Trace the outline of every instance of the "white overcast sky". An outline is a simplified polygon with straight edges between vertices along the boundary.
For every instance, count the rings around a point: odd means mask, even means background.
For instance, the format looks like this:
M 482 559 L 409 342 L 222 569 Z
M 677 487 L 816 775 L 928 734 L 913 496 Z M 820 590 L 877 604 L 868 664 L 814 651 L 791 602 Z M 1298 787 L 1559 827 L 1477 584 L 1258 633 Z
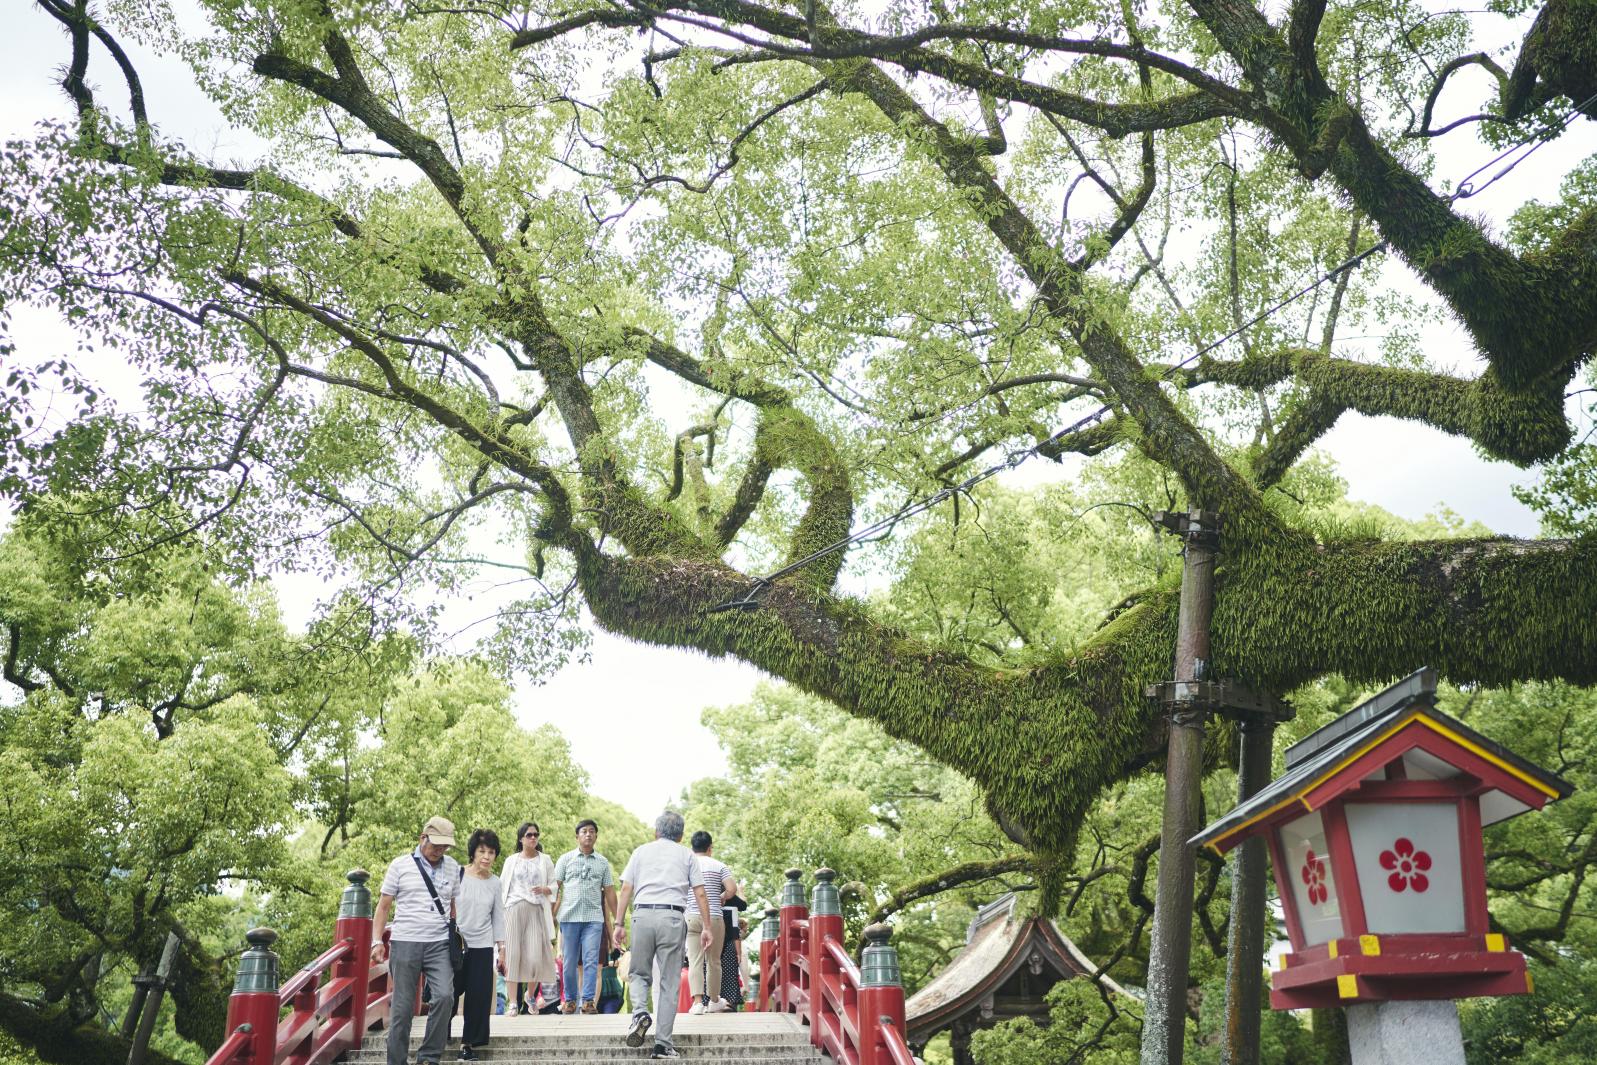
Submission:
M 699 717 L 704 706 L 742 702 L 762 676 L 756 669 L 730 660 L 646 646 L 599 632 L 595 635 L 589 663 L 567 667 L 547 684 L 518 690 L 517 714 L 528 725 L 553 722 L 569 737 L 577 760 L 589 770 L 594 790 L 648 819 L 693 780 L 723 771 L 724 759 Z M 1407 517 L 1421 517 L 1443 504 L 1504 534 L 1531 536 L 1537 532 L 1535 516 L 1511 497 L 1510 488 L 1535 476 L 1511 466 L 1483 461 L 1468 443 L 1412 423 L 1349 415 L 1322 442 L 1352 486 L 1352 495 Z M 68 118 L 72 110 L 56 83 L 69 53 L 56 23 L 30 4 L 6 0 L 9 18 L 0 40 L 0 137 L 23 136 L 40 117 Z M 163 131 L 220 161 L 249 161 L 251 144 L 228 131 L 216 111 L 195 88 L 182 65 L 130 48 L 141 71 L 150 115 Z M 1471 210 L 1501 226 L 1511 210 L 1529 198 L 1554 196 L 1559 176 L 1597 147 L 1597 123 L 1579 121 L 1573 131 L 1470 203 Z M 69 336 L 61 322 L 23 310 L 13 322 L 21 359 L 34 362 L 55 350 L 71 350 Z M 1436 174 L 1458 179 L 1494 155 L 1466 131 L 1442 138 Z M 1469 373 L 1477 359 L 1462 330 L 1445 325 L 1426 336 L 1431 359 Z M 302 616 L 320 589 L 295 580 L 279 581 L 287 616 Z M 125 95 L 98 47 L 90 68 L 102 100 L 120 102 Z M 1449 114 L 1473 99 L 1467 71 L 1451 84 L 1439 114 Z M 1389 261 L 1380 267 L 1387 283 L 1423 292 L 1403 267 Z

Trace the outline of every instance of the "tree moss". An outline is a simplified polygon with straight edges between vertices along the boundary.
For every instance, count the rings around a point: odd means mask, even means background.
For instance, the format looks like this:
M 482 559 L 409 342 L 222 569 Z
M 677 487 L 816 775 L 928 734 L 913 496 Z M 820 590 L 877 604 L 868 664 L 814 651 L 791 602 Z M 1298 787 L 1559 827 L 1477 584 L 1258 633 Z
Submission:
M 1261 390 L 1291 379 L 1307 389 L 1314 402 L 1326 404 L 1336 412 L 1347 409 L 1373 416 L 1390 416 L 1415 420 L 1472 440 L 1495 457 L 1523 465 L 1553 457 L 1567 445 L 1573 432 L 1564 414 L 1563 393 L 1570 376 L 1567 372 L 1549 374 L 1529 389 L 1505 389 L 1496 370 L 1489 369 L 1472 382 L 1431 373 L 1336 359 L 1314 351 L 1288 350 L 1229 363 L 1209 359 L 1200 366 L 1203 378 L 1241 387 Z
M 848 472 L 831 441 L 824 436 L 806 414 L 790 406 L 762 407 L 756 439 L 756 459 L 773 469 L 789 468 L 798 470 L 807 481 L 809 501 L 791 539 L 787 562 L 794 562 L 847 536 L 852 525 L 854 501 Z M 788 579 L 823 593 L 832 587 L 846 557 L 840 549 L 792 574 Z
M 1142 759 L 1160 733 L 1157 712 L 1143 696 L 1145 686 L 1168 678 L 1173 658 L 1177 597 L 1171 589 L 1154 589 L 1067 656 L 1032 670 L 995 670 L 915 640 L 870 618 L 858 604 L 797 587 L 773 587 L 758 611 L 705 614 L 705 609 L 747 591 L 747 579 L 722 565 L 661 558 L 619 559 L 591 553 L 582 570 L 583 591 L 602 625 L 648 642 L 736 656 L 873 721 L 979 782 L 999 823 L 1017 826 L 1044 868 L 1073 849 L 1075 827 L 1099 790 Z M 1495 684 L 1528 677 L 1559 677 L 1585 684 L 1597 679 L 1597 623 L 1591 610 L 1571 609 L 1570 596 L 1597 587 L 1597 541 L 1528 543 L 1508 539 L 1319 545 L 1302 536 L 1223 540 L 1212 640 L 1215 670 L 1265 690 L 1286 691 L 1332 671 L 1358 681 L 1387 679 L 1428 663 L 1453 680 Z

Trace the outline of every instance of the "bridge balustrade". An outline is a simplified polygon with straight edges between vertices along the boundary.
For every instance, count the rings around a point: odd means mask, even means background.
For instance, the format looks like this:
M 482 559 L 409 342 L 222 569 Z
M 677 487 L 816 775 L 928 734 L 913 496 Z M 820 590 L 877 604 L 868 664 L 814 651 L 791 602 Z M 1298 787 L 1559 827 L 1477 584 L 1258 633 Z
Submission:
M 860 966 L 856 966 L 845 947 L 843 922 L 835 871 L 818 869 L 811 905 L 806 906 L 800 870 L 788 869 L 779 909 L 766 911 L 760 948 L 761 976 L 757 1000 L 759 1009 L 793 1014 L 809 1026 L 811 1043 L 842 1065 L 915 1065 L 905 1040 L 904 998 L 896 951 L 890 944 L 891 928 L 883 923 L 866 927 Z
M 278 956 L 270 949 L 278 935 L 270 928 L 256 928 L 245 934 L 249 947 L 241 958 L 229 1003 L 226 1039 L 206 1065 L 325 1065 L 359 1046 L 368 1028 L 386 1021 L 392 993 L 386 961 L 373 964 L 373 923 L 367 871 L 355 870 L 346 875 L 350 885 L 343 893 L 331 947 L 278 988 Z

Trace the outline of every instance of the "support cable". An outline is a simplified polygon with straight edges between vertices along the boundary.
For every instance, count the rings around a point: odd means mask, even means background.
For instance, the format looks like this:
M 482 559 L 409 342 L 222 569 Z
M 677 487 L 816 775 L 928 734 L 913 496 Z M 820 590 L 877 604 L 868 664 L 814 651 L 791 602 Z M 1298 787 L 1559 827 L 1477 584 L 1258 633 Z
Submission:
M 1469 198 L 1479 194 L 1505 176 L 1541 147 L 1563 132 L 1575 117 L 1597 102 L 1597 94 L 1593 94 L 1584 101 L 1574 106 L 1557 122 L 1551 126 L 1528 135 L 1467 175 L 1458 185 L 1447 201 L 1450 205 L 1461 199 Z M 1495 173 L 1478 188 L 1471 184 L 1472 180 L 1484 171 L 1528 145 L 1530 149 Z

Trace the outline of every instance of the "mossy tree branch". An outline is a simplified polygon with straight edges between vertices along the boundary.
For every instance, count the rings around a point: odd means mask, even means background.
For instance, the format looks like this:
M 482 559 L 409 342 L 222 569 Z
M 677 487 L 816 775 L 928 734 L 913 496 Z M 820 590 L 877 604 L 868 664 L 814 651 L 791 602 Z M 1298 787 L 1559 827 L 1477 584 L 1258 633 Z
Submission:
M 708 367 L 700 360 L 640 328 L 628 326 L 622 331 L 629 339 L 643 344 L 645 358 L 698 387 L 759 406 L 789 405 L 793 399 L 788 391 L 767 384 L 739 371 L 724 371 L 712 365 Z
M 820 432 L 811 417 L 793 407 L 763 407 L 756 432 L 754 461 L 773 469 L 791 468 L 800 472 L 808 484 L 808 504 L 794 531 L 784 565 L 790 565 L 846 537 L 852 526 L 854 499 L 848 470 L 830 440 Z M 834 585 L 846 557 L 844 551 L 835 551 L 782 578 L 824 593 Z
M 506 268 L 502 299 L 494 312 L 548 384 L 551 397 L 578 456 L 588 507 L 599 514 L 603 531 L 637 554 L 669 553 L 689 557 L 711 557 L 718 552 L 670 508 L 657 504 L 623 474 L 609 439 L 597 415 L 590 390 L 582 378 L 577 354 L 550 321 L 541 301 L 517 268 Z
M 704 473 L 706 461 L 694 440 L 702 437 L 713 441 L 715 426 L 706 424 L 692 427 L 677 435 L 673 449 L 672 478 L 664 499 L 669 502 L 680 497 L 684 487 L 690 487 L 697 506 L 701 508 L 705 506 L 708 493 L 708 486 Z
M 1442 296 L 1465 323 L 1506 389 L 1520 391 L 1542 388 L 1544 378 L 1566 381 L 1576 365 L 1590 356 L 1597 331 L 1597 210 L 1590 210 L 1544 251 L 1519 257 L 1491 239 L 1479 223 L 1458 213 L 1453 199 L 1433 192 L 1424 179 L 1384 147 L 1359 114 L 1325 80 L 1307 32 L 1314 19 L 1294 19 L 1290 44 L 1253 4 L 1240 0 L 1189 0 L 1189 6 L 1239 64 L 1248 81 L 1259 88 L 1269 104 L 1251 116 L 1276 135 L 1307 172 L 1327 170 L 1363 213 L 1375 221 L 1387 242 Z M 1334 144 L 1325 134 L 1335 125 Z M 1297 10 L 1313 12 L 1307 2 Z
M 854 499 L 848 471 L 830 439 L 818 429 L 813 419 L 793 405 L 787 393 L 744 374 L 720 374 L 686 352 L 633 327 L 627 334 L 645 344 L 646 358 L 699 387 L 749 402 L 759 409 L 754 452 L 729 511 L 715 522 L 713 536 L 725 548 L 755 509 L 772 472 L 786 468 L 797 470 L 805 477 L 809 492 L 808 504 L 795 529 L 785 564 L 793 563 L 847 536 L 852 526 Z M 845 559 L 841 550 L 819 560 L 784 578 L 824 592 L 832 587 Z
M 1040 854 L 1069 853 L 1080 816 L 1102 787 L 1126 774 L 1155 730 L 1157 713 L 1141 695 L 1145 685 L 1167 677 L 1175 630 L 1176 596 L 1168 590 L 1151 591 L 1074 651 L 1047 665 L 1023 670 L 989 668 L 878 623 L 858 605 L 801 587 L 777 585 L 767 591 L 757 612 L 706 612 L 747 591 L 749 578 L 720 563 L 661 558 L 618 558 L 587 550 L 579 561 L 579 582 L 596 619 L 608 629 L 647 642 L 737 657 L 871 721 L 971 777 L 988 794 L 990 806 Z M 1333 671 L 1357 681 L 1387 679 L 1425 661 L 1453 681 L 1496 685 L 1531 678 L 1593 683 L 1597 673 L 1597 543 L 1582 541 L 1461 540 L 1318 545 L 1290 537 L 1224 556 L 1212 636 L 1216 670 L 1265 690 L 1288 690 Z
M 987 791 L 990 807 L 1024 832 L 1029 846 L 1056 853 L 1069 848 L 1078 814 L 1125 760 L 1124 752 L 1140 750 L 1146 729 L 1139 684 L 1167 669 L 1174 624 L 1174 598 L 1158 593 L 1151 598 L 1164 609 L 1132 609 L 1062 667 L 1009 672 L 978 665 L 964 655 L 928 644 L 877 622 L 858 605 L 803 585 L 777 584 L 766 590 L 757 611 L 708 613 L 709 609 L 747 592 L 750 578 L 720 563 L 664 558 L 622 558 L 585 550 L 579 559 L 578 579 L 595 618 L 609 630 L 647 642 L 735 656 L 879 724 L 892 735 L 916 743 L 935 758 L 970 775 Z
M 1096 377 L 1114 393 L 1124 413 L 1140 430 L 1140 445 L 1150 455 L 1180 475 L 1196 505 L 1226 512 L 1237 526 L 1261 532 L 1276 525 L 1249 484 L 1222 459 L 1147 372 L 1095 303 L 1110 296 L 1089 284 L 1086 272 L 1065 258 L 979 161 L 966 152 L 945 126 L 933 119 L 903 88 L 866 60 L 844 60 L 821 64 L 836 85 L 864 95 L 910 137 L 923 144 L 950 182 L 966 195 L 972 207 L 1038 290 L 1041 301 L 1072 335 Z
M 1504 388 L 1497 374 L 1490 369 L 1472 381 L 1440 373 L 1369 364 L 1331 357 L 1314 350 L 1291 349 L 1230 362 L 1206 358 L 1189 378 L 1189 383 L 1215 382 L 1258 391 L 1290 380 L 1302 386 L 1310 397 L 1300 429 L 1295 430 L 1270 465 L 1279 469 L 1283 460 L 1296 457 L 1344 411 L 1414 420 L 1475 442 L 1493 456 L 1523 465 L 1552 458 L 1566 446 L 1573 432 L 1564 413 L 1562 388 L 1549 379 L 1533 392 L 1515 392 Z
M 1276 426 L 1275 432 L 1253 458 L 1252 468 L 1256 485 L 1262 490 L 1279 483 L 1300 457 L 1322 436 L 1332 428 L 1346 408 L 1337 405 L 1309 390 Z
M 726 510 L 716 521 L 714 529 L 715 542 L 722 549 L 728 547 L 753 514 L 766 488 L 773 469 L 756 454 L 749 459 L 732 501 Z

